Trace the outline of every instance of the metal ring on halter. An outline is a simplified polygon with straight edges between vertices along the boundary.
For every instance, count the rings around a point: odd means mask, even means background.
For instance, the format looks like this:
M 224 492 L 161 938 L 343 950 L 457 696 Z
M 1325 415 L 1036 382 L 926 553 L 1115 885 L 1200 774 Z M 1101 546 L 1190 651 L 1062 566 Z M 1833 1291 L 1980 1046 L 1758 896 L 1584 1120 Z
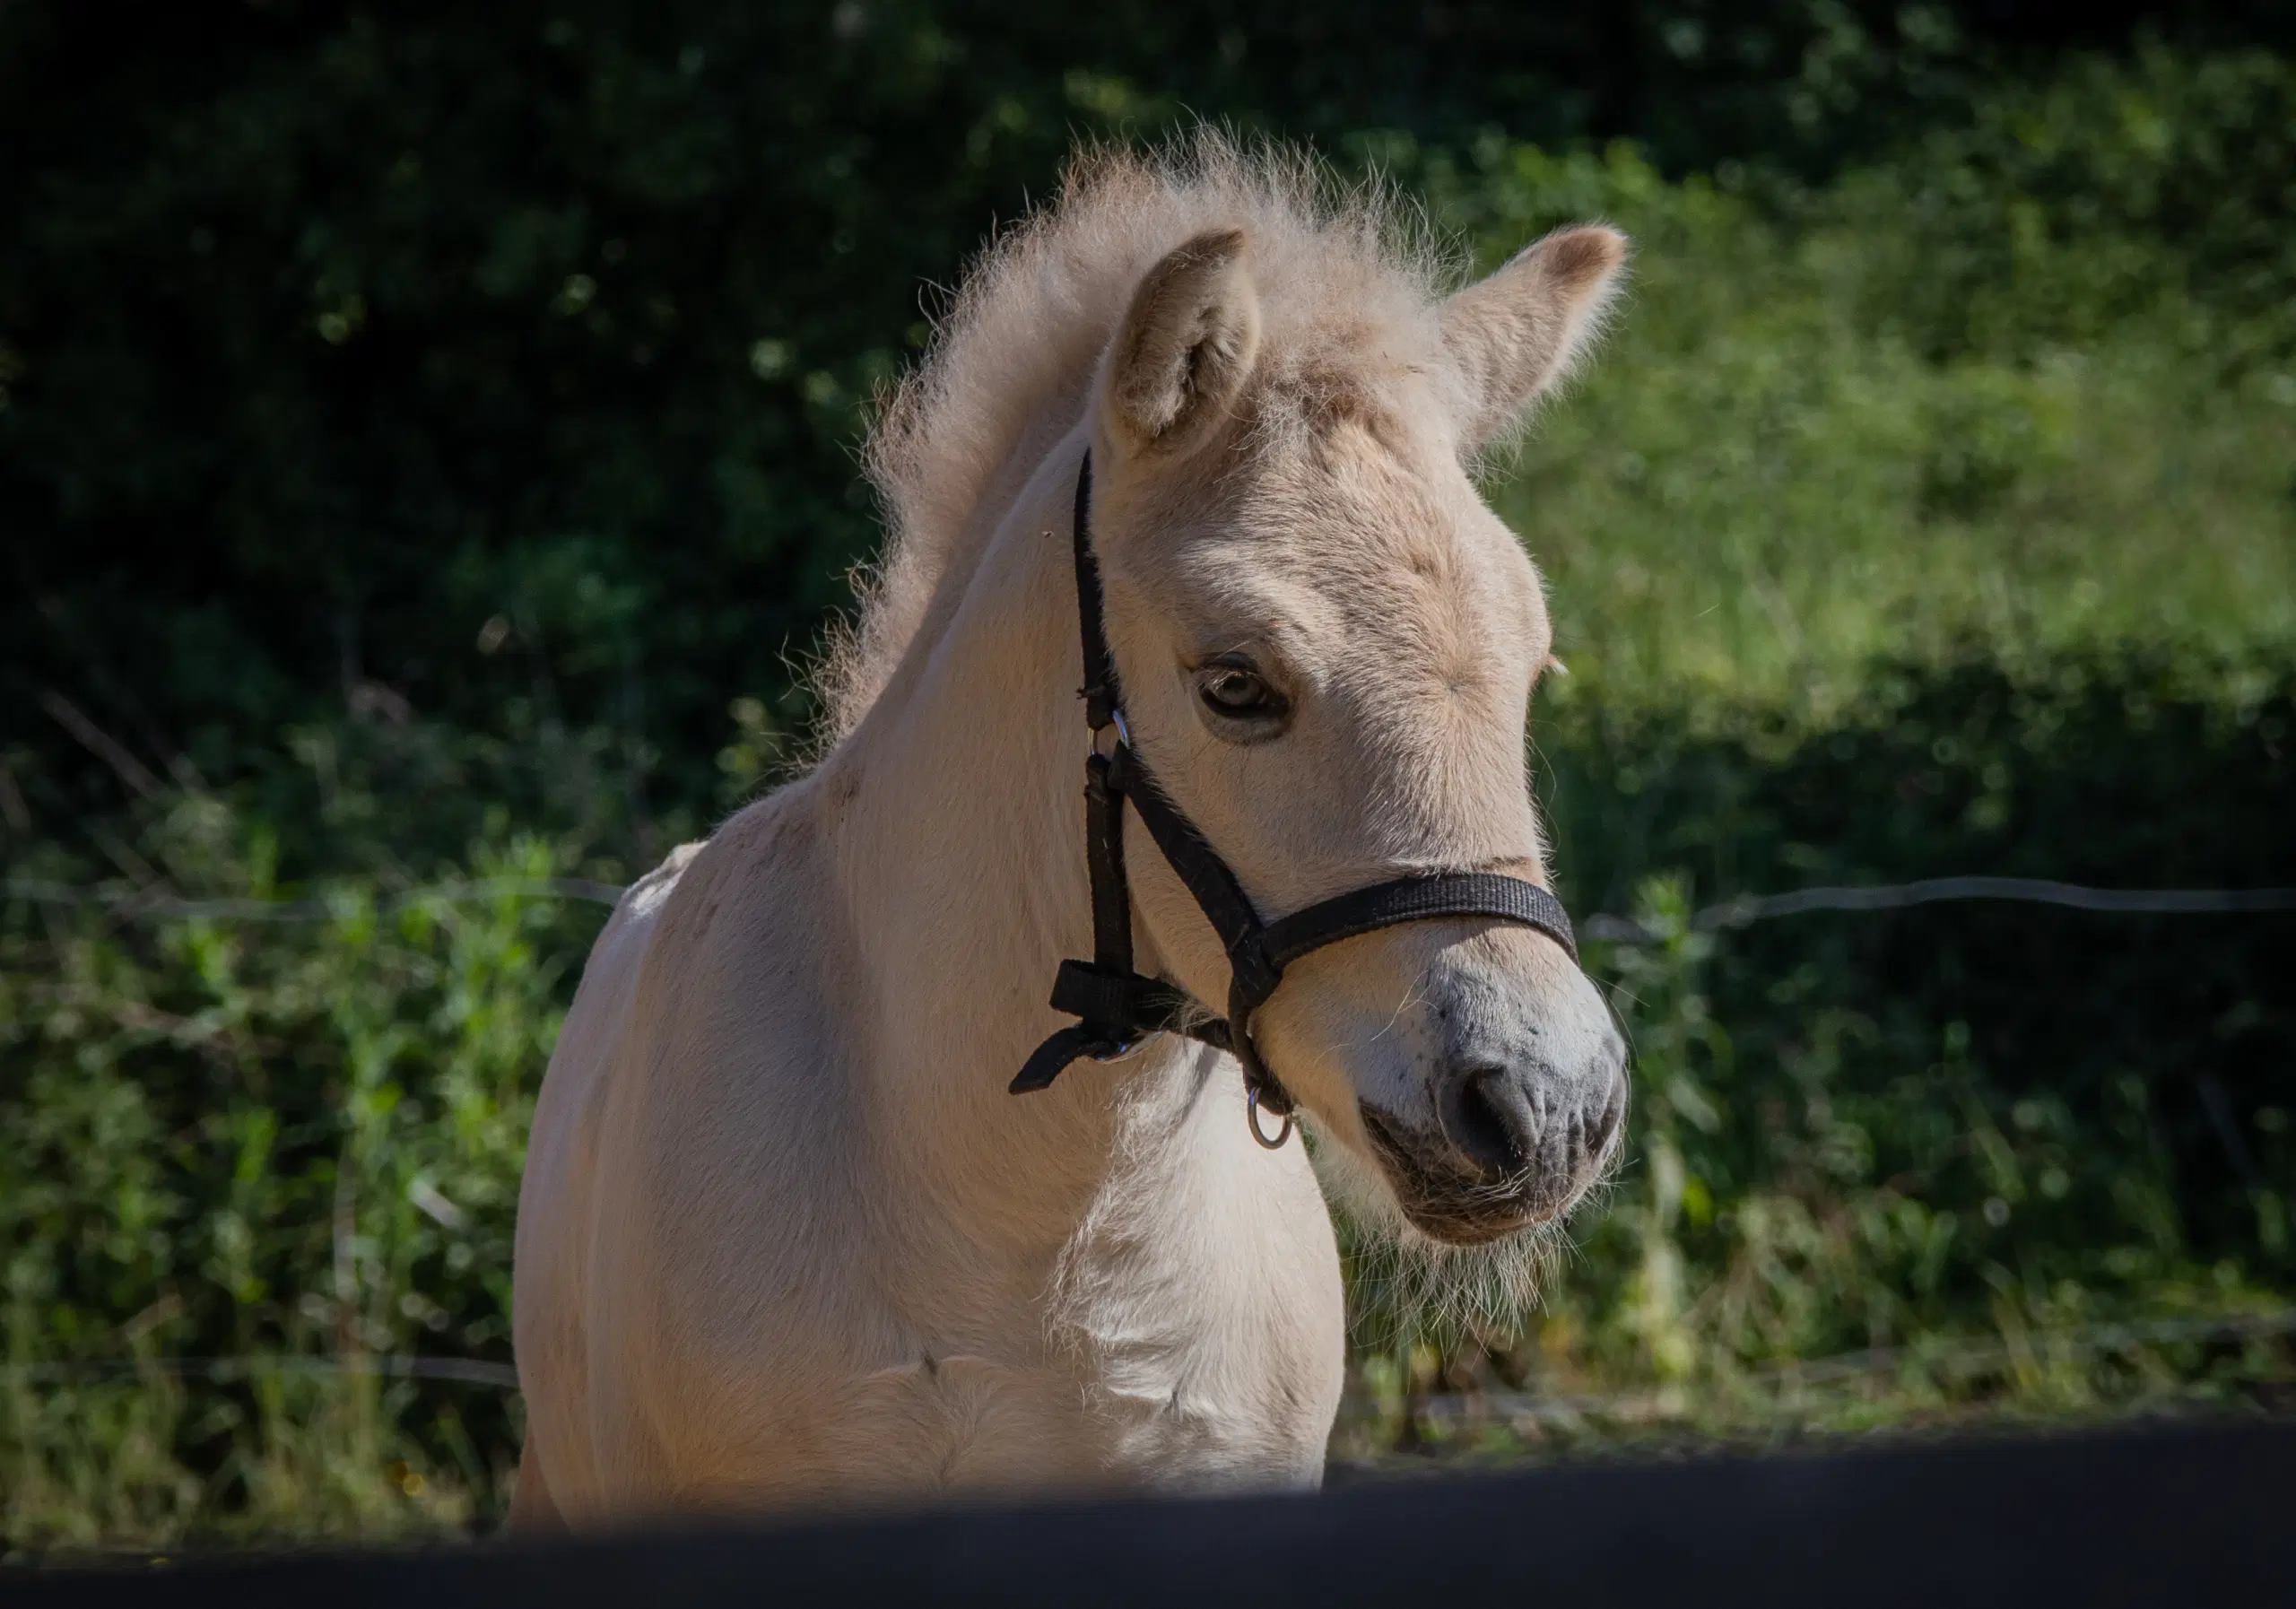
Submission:
M 1276 1136 L 1271 1139 L 1265 1135 L 1259 1123 L 1260 1092 L 1256 1086 L 1248 1091 L 1247 1112 L 1248 1125 L 1256 1142 L 1264 1148 L 1271 1151 L 1279 1150 L 1286 1144 L 1295 1126 L 1295 1114 L 1288 1111 L 1283 1114 L 1283 1125 Z
M 1121 710 L 1111 711 L 1111 725 L 1118 744 L 1127 749 L 1132 746 L 1128 726 Z M 1088 732 L 1088 752 L 1099 754 L 1102 733 L 1110 728 L 1105 727 Z

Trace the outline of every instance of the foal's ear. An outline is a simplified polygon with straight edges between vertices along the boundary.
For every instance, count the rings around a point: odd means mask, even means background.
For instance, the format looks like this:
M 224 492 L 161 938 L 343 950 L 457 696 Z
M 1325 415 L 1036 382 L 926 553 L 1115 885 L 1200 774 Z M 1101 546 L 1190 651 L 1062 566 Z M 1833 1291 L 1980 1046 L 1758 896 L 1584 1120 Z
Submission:
M 1604 225 L 1560 230 L 1535 243 L 1488 277 L 1451 295 L 1439 309 L 1444 344 L 1465 395 L 1462 433 L 1477 448 L 1505 431 L 1543 392 L 1561 377 L 1590 343 L 1615 287 L 1628 250 L 1625 236 Z
M 1246 237 L 1241 230 L 1231 229 L 1200 234 L 1168 255 L 1144 278 L 1134 297 L 1111 352 L 1104 385 L 1105 416 L 1119 444 L 1134 451 L 1179 449 L 1198 441 L 1207 426 L 1225 415 L 1250 370 L 1259 338 L 1258 300 L 1246 265 Z

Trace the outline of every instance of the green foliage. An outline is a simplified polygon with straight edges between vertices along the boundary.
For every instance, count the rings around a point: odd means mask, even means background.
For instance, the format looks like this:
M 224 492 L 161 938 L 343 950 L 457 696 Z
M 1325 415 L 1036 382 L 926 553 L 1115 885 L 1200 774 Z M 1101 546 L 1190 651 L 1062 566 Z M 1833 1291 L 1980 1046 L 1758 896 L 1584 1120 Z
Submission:
M 0 1535 L 78 1543 L 131 1535 L 158 1544 L 229 1518 L 244 1528 L 293 1523 L 372 1534 L 489 1512 L 516 1439 L 500 1390 L 383 1377 L 412 1357 L 508 1361 L 510 1238 L 525 1135 L 541 1069 L 561 1016 L 565 972 L 598 924 L 595 910 L 547 893 L 558 857 L 532 838 L 478 846 L 465 883 L 390 891 L 361 876 L 309 885 L 282 908 L 270 835 L 210 796 L 181 796 L 150 814 L 135 856 L 156 887 L 193 893 L 153 914 L 120 919 L 140 893 L 124 883 L 110 901 L 69 904 L 51 883 L 17 883 L 0 935 L 0 1240 L 8 1248 L 0 1413 Z
M 1552 584 L 1560 652 L 1574 674 L 1552 695 L 1611 708 L 1796 704 L 1822 721 L 1860 695 L 1874 658 L 1948 663 L 1978 644 L 2005 664 L 2093 644 L 2160 646 L 2216 664 L 2296 644 L 2296 258 L 2287 227 L 2291 156 L 2280 138 L 2296 100 L 2296 68 L 2260 57 L 2118 68 L 2085 62 L 2061 81 L 1980 101 L 1972 122 L 1814 190 L 1742 172 L 1669 184 L 1632 148 L 1557 156 L 1491 137 L 1460 158 L 1388 144 L 1382 152 L 1425 187 L 1438 216 L 1483 245 L 1486 261 L 1567 219 L 1607 215 L 1637 239 L 1636 282 L 1615 340 L 1520 456 L 1498 499 Z

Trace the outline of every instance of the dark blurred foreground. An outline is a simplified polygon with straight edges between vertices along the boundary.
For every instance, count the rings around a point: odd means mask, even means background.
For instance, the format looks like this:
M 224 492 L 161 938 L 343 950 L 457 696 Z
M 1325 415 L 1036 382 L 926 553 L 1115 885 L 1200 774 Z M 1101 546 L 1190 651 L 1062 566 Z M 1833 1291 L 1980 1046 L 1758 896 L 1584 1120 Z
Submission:
M 1865 1448 L 1849 1454 L 1557 1468 L 1528 1474 L 1369 1484 L 1313 1498 L 1268 1497 L 927 1516 L 751 1531 L 719 1529 L 576 1542 L 201 1563 L 180 1569 L 19 1576 L 10 1603 L 91 1609 L 423 1605 L 424 1609 L 666 1604 L 694 1609 L 758 1602 L 1012 1605 L 1039 1604 L 1242 1605 L 1543 1602 L 1554 1605 L 2266 1605 L 2296 1598 L 2296 1529 L 2288 1520 L 2296 1479 L 2296 1422 Z

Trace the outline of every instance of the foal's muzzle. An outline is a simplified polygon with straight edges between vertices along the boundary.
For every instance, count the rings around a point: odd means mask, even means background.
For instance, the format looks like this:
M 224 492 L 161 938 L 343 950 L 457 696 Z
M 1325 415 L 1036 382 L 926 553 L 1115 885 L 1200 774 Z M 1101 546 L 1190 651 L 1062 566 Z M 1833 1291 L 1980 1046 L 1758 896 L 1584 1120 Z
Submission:
M 1613 1161 L 1621 1141 L 1628 1094 L 1623 1042 L 1606 1022 L 1598 1035 L 1558 1036 L 1528 1019 L 1513 1033 L 1448 1014 L 1424 1065 L 1424 1108 L 1407 1115 L 1361 1103 L 1363 1124 L 1406 1217 L 1434 1238 L 1458 1243 L 1485 1240 L 1561 1217 L 1595 1184 Z

